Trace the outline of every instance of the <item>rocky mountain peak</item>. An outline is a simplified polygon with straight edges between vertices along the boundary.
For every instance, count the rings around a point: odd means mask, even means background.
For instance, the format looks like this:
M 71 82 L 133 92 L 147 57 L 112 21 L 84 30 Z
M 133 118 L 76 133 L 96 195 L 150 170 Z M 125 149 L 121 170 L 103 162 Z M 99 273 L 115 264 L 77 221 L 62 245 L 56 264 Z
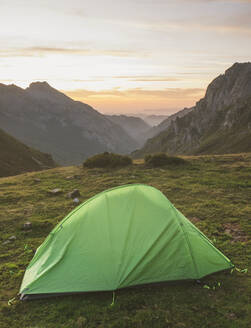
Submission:
M 39 99 L 45 100 L 45 99 L 53 101 L 53 102 L 56 101 L 62 100 L 61 101 L 69 100 L 69 97 L 68 97 L 59 91 L 55 89 L 46 82 L 41 82 L 37 81 L 30 84 L 28 88 L 25 89 L 26 93 L 30 95 L 29 96 Z
M 230 68 L 225 71 L 225 74 L 220 75 L 210 83 L 207 89 L 205 97 L 203 102 L 211 110 L 219 110 L 224 107 L 237 102 L 240 99 L 245 99 L 250 97 L 251 93 L 251 62 L 245 63 L 237 63 L 233 64 Z
M 251 152 L 251 146 L 251 62 L 245 63 L 236 63 L 215 79 L 208 86 L 205 97 L 196 103 L 195 107 L 186 112 L 181 116 L 182 111 L 162 123 L 166 128 L 153 138 L 148 140 L 142 149 L 134 152 L 134 156 L 141 156 L 147 153 L 158 152 L 163 151 L 172 154 L 194 154 Z

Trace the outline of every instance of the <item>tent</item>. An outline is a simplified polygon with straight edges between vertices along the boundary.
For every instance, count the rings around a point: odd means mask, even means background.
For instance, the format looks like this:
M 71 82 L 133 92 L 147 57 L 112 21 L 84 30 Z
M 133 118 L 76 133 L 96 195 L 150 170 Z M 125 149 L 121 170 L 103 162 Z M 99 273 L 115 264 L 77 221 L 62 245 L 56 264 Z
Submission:
M 75 209 L 56 226 L 37 250 L 25 273 L 20 290 L 21 299 L 36 297 L 44 297 L 50 294 L 59 294 L 95 291 L 113 291 L 125 287 L 149 283 L 190 279 L 199 279 L 212 273 L 234 267 L 231 261 L 218 250 L 207 237 L 182 215 L 160 191 L 150 186 L 139 184 L 131 184 L 118 187 L 104 191 L 86 201 Z

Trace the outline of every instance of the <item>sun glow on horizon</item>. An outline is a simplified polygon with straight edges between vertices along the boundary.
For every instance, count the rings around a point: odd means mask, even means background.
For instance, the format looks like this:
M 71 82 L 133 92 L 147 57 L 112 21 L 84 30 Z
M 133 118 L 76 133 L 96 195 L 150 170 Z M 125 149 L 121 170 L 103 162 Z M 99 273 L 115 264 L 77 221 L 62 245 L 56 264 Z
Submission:
M 187 0 L 154 1 L 146 0 L 111 1 L 95 0 L 87 4 L 80 0 L 67 1 L 63 0 L 40 0 L 36 1 L 26 0 L 2 0 L 0 4 L 0 66 L 1 72 L 0 83 L 15 84 L 24 88 L 34 81 L 46 81 L 55 88 L 61 90 L 74 99 L 84 101 L 100 111 L 124 113 L 148 110 L 158 113 L 170 113 L 186 107 L 192 106 L 205 94 L 205 89 L 212 79 L 223 72 L 235 62 L 249 61 L 251 50 L 251 2 L 236 0 L 217 1 Z

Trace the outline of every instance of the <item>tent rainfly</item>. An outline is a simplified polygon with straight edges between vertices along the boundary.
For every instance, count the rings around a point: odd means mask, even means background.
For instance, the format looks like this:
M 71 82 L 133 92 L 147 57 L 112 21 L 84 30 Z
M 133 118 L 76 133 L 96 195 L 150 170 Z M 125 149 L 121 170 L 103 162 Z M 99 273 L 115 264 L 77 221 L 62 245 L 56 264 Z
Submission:
M 99 291 L 112 291 L 130 286 L 167 281 L 195 279 L 199 279 L 212 273 L 232 268 L 233 265 L 230 260 L 219 251 L 206 236 L 178 211 L 160 191 L 150 186 L 138 184 L 122 186 L 104 191 L 86 201 L 75 209 L 56 226 L 37 250 L 25 273 L 20 290 L 21 299 L 45 297 L 55 294 L 60 294 Z

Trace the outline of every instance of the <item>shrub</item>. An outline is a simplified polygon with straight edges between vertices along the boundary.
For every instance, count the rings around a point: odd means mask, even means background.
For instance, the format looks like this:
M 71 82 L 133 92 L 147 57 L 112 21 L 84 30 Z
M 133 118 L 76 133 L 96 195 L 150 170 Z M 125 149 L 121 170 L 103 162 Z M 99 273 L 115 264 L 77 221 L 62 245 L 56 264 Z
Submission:
M 165 153 L 158 153 L 154 154 L 150 154 L 145 156 L 144 161 L 147 166 L 157 167 L 164 166 L 168 166 L 166 165 L 172 166 L 181 165 L 186 163 L 187 162 L 183 159 L 178 157 L 172 156 L 170 156 Z
M 83 164 L 84 167 L 91 168 L 109 168 L 122 167 L 127 166 L 132 164 L 132 159 L 128 156 L 111 153 L 105 152 L 104 153 L 95 155 L 87 159 Z

